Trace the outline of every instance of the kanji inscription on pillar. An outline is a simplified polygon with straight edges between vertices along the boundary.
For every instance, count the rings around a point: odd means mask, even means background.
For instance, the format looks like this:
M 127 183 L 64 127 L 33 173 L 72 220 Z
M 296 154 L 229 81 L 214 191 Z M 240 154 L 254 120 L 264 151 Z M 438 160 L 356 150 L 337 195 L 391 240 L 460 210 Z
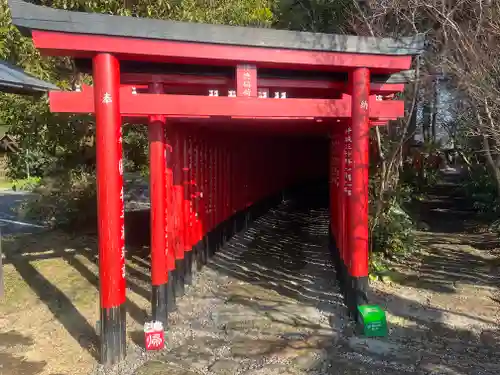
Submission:
M 345 130 L 344 137 L 345 146 L 344 155 L 344 166 L 345 164 L 344 173 L 344 192 L 349 198 L 352 194 L 352 171 L 353 167 L 352 154 L 352 130 L 350 126 Z
M 368 219 L 368 186 L 369 182 L 368 175 L 369 129 L 370 74 L 366 68 L 358 68 L 351 73 L 352 89 L 352 110 L 351 119 L 345 135 L 346 144 L 345 151 L 346 169 L 346 215 L 346 246 L 349 255 L 348 264 L 349 274 L 354 277 L 368 277 L 368 234 L 369 230 Z M 360 301 L 355 303 L 364 303 Z
M 331 181 L 329 181 L 337 187 L 339 187 L 340 183 L 340 171 L 339 167 L 340 163 L 340 158 L 339 158 L 337 153 L 335 153 L 331 158 L 332 168 Z M 336 138 L 332 139 L 331 146 L 332 148 L 337 149 L 339 146 L 339 142 L 338 137 L 334 137 Z
M 368 110 L 368 101 L 366 100 L 362 100 L 360 104 L 360 108 L 364 110 Z
M 112 103 L 112 97 L 110 93 L 106 92 L 105 92 L 103 96 L 102 103 L 104 104 L 108 104 Z
M 120 218 L 119 216 L 120 224 L 119 222 L 120 228 L 120 241 L 121 257 L 120 261 L 122 262 L 121 267 L 121 274 L 123 279 L 125 279 L 125 227 L 124 216 L 125 218 L 124 209 L 124 199 L 123 176 L 123 160 L 121 157 L 118 162 L 118 168 L 119 174 L 122 180 L 121 183 L 121 188 L 119 196 L 120 204 L 119 203 L 120 209 Z M 121 143 L 119 139 L 118 143 L 121 148 Z M 121 137 L 121 128 L 119 131 Z

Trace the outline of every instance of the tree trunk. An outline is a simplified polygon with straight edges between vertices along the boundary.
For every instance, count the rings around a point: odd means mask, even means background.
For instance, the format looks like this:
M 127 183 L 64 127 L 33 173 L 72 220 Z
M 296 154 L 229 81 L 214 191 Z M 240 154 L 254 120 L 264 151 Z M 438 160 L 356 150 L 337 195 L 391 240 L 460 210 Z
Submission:
M 433 98 L 432 105 L 431 122 L 432 138 L 432 142 L 436 142 L 436 124 L 437 120 L 438 104 L 438 86 L 439 80 L 436 78 L 433 82 Z
M 495 183 L 496 188 L 497 192 L 497 197 L 499 197 L 500 199 L 500 170 L 493 159 L 490 146 L 489 144 L 489 140 L 487 136 L 483 134 L 483 148 L 487 163 L 488 168 Z
M 424 97 L 423 110 L 422 129 L 424 142 L 427 143 L 430 139 L 431 116 L 432 111 L 430 102 L 429 101 L 427 97 L 425 99 Z

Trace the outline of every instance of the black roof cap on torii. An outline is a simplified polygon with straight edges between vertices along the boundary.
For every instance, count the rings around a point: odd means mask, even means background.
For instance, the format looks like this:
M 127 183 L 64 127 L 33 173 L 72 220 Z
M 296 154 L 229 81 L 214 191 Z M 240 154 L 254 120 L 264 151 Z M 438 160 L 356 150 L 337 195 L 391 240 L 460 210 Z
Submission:
M 4 92 L 22 94 L 38 94 L 46 92 L 50 90 L 59 90 L 58 87 L 48 82 L 43 81 L 24 72 L 22 69 L 4 61 L 0 60 L 0 91 Z
M 29 36 L 32 30 L 38 30 L 77 34 L 84 34 L 159 40 L 177 41 L 225 45 L 330 52 L 337 52 L 384 55 L 418 55 L 425 49 L 425 38 L 422 34 L 411 37 L 405 37 L 397 39 L 354 36 L 292 31 L 263 28 L 242 27 L 171 21 L 119 16 L 113 16 L 104 14 L 77 12 L 62 10 L 31 4 L 21 0 L 9 0 L 13 24 L 20 29 L 23 34 Z

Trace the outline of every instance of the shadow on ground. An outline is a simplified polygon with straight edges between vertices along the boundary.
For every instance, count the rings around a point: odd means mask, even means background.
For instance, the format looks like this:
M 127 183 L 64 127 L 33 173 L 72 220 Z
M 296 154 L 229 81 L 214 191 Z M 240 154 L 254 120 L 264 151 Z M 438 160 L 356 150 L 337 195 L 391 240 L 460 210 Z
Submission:
M 424 223 L 425 231 L 416 232 L 418 244 L 422 250 L 420 255 L 404 263 L 405 273 L 404 277 L 395 279 L 399 283 L 433 291 L 439 293 L 456 293 L 459 286 L 465 284 L 487 288 L 498 289 L 500 282 L 499 262 L 500 256 L 500 240 L 496 233 L 490 233 L 479 229 L 487 227 L 488 221 L 473 209 L 473 203 L 466 199 L 460 186 L 460 176 L 454 175 L 444 175 L 442 181 L 430 189 L 425 200 L 412 205 L 411 209 L 420 223 Z
M 429 232 L 419 234 L 419 239 L 427 251 L 419 262 L 409 264 L 415 271 L 414 279 L 408 276 L 392 289 L 375 286 L 371 299 L 387 309 L 391 330 L 389 337 L 381 339 L 365 339 L 355 336 L 345 317 L 345 310 L 335 284 L 335 276 L 327 249 L 328 218 L 327 203 L 322 192 L 310 192 L 305 196 L 285 203 L 263 216 L 248 231 L 239 234 L 225 245 L 197 278 L 197 282 L 180 302 L 178 313 L 172 315 L 169 350 L 140 368 L 136 374 L 196 374 L 198 370 L 210 374 L 236 373 L 242 371 L 247 375 L 296 374 L 312 373 L 321 374 L 497 374 L 500 367 L 498 322 L 493 311 L 464 311 L 453 306 L 465 303 L 458 298 L 464 295 L 476 305 L 485 305 L 484 294 L 479 294 L 480 300 L 473 300 L 473 294 L 461 293 L 479 287 L 485 290 L 498 289 L 498 270 L 489 267 L 485 251 L 471 244 L 481 240 L 461 231 L 466 225 L 452 231 L 449 221 L 453 218 L 458 221 L 466 217 L 444 211 L 433 211 L 431 202 L 423 208 L 432 219 Z M 98 277 L 96 273 L 97 252 L 95 238 L 84 242 L 78 236 L 58 243 L 51 251 L 41 252 L 40 244 L 19 247 L 14 251 L 6 251 L 6 263 L 13 266 L 33 291 L 84 350 L 96 356 L 97 338 L 93 327 L 52 279 L 41 274 L 32 263 L 44 259 L 61 258 L 93 286 L 98 289 Z M 127 255 L 128 290 L 146 300 L 151 299 L 148 249 L 140 245 L 148 238 L 141 226 L 149 222 L 141 212 L 133 228 L 138 235 Z M 33 363 L 29 369 L 22 359 L 1 354 L 0 364 L 7 366 L 13 361 L 20 361 L 10 366 L 19 373 L 33 375 L 40 373 L 45 363 Z M 127 309 L 133 320 L 142 325 L 150 313 L 128 298 Z M 18 345 L 29 346 L 32 338 L 16 336 L 16 332 L 7 333 L 4 343 L 10 350 Z M 451 307 L 432 302 L 446 297 Z M 140 343 L 143 336 L 139 333 L 132 338 Z M 489 306 L 494 307 L 496 302 L 492 299 Z M 473 247 L 476 251 L 464 251 Z
M 4 333 L 0 333 L 0 373 L 3 373 L 11 375 L 37 375 L 46 365 L 46 361 L 29 361 L 22 357 L 15 355 L 15 349 L 20 347 L 29 348 L 33 345 L 33 339 L 13 330 Z
M 500 333 L 498 317 L 499 303 L 494 297 L 498 294 L 500 283 L 498 240 L 494 234 L 486 233 L 478 234 L 477 228 L 485 225 L 483 219 L 474 212 L 470 203 L 462 195 L 454 176 L 446 178 L 429 192 L 427 199 L 414 205 L 413 211 L 419 219 L 425 223 L 426 230 L 416 233 L 421 252 L 396 265 L 392 284 L 373 283 L 371 301 L 382 306 L 387 312 L 390 325 L 390 334 L 388 338 L 374 340 L 349 337 L 340 340 L 340 346 L 329 350 L 328 355 L 331 371 L 318 365 L 317 369 L 326 374 L 374 374 L 382 372 L 386 374 L 496 374 L 500 365 L 498 357 L 500 344 Z M 334 369 L 339 357 L 347 358 L 343 365 Z
M 325 311 L 338 311 L 338 306 L 343 303 L 335 285 L 335 275 L 328 251 L 328 201 L 321 192 L 313 191 L 272 210 L 261 218 L 245 233 L 237 236 L 225 246 L 217 256 L 210 262 L 209 267 L 243 281 L 276 291 L 282 295 L 310 305 Z

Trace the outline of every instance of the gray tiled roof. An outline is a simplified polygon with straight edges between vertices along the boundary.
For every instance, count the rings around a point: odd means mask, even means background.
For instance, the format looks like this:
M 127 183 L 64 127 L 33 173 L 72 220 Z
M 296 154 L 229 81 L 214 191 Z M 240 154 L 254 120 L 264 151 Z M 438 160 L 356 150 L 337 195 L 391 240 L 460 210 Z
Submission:
M 292 31 L 263 28 L 241 27 L 184 22 L 179 22 L 131 17 L 115 16 L 93 13 L 75 12 L 34 5 L 21 0 L 9 0 L 13 23 L 26 35 L 30 35 L 31 30 L 40 30 L 79 34 L 100 35 L 148 39 L 191 42 L 213 44 L 275 48 L 302 50 L 341 52 L 367 54 L 396 55 L 416 55 L 422 52 L 425 46 L 425 39 L 423 35 L 395 39 L 389 38 L 379 38 Z
M 0 59 L 0 91 L 24 94 L 29 94 L 45 92 L 51 90 L 59 90 L 59 88 L 52 84 L 38 79 L 26 73 L 21 69 Z

